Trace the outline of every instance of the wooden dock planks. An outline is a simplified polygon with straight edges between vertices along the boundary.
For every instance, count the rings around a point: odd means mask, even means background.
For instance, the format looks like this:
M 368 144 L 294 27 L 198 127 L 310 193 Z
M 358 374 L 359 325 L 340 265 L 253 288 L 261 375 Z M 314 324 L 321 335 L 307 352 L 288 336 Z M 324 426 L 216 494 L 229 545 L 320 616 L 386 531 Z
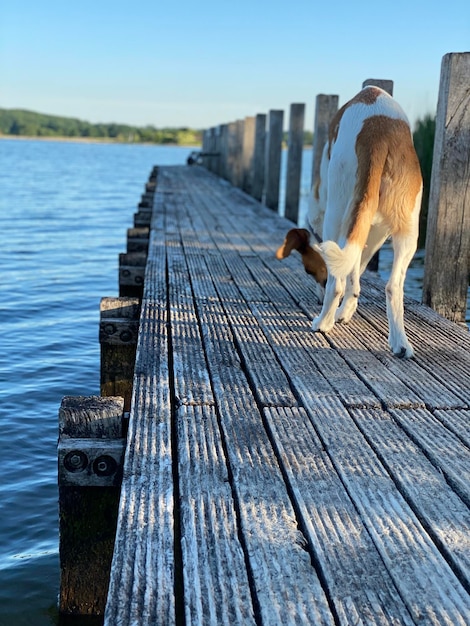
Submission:
M 294 254 L 280 264 L 273 256 L 290 224 L 240 191 L 198 167 L 159 168 L 151 228 L 119 520 L 105 621 L 108 626 L 138 624 L 466 624 L 470 619 L 470 554 L 469 469 L 470 365 L 468 332 L 417 304 L 408 301 L 407 331 L 414 340 L 416 358 L 405 363 L 387 352 L 383 285 L 374 277 L 364 277 L 359 311 L 349 325 L 339 326 L 328 336 L 310 332 L 310 318 L 319 310 L 312 283 Z

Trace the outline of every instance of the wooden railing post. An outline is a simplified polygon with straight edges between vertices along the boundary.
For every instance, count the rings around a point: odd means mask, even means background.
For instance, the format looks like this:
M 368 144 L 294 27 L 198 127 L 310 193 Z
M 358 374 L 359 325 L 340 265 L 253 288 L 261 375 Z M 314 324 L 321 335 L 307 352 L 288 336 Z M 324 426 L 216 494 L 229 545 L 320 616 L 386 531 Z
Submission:
M 283 133 L 283 118 L 284 112 L 281 110 L 269 110 L 268 120 L 267 151 L 266 157 L 265 192 L 265 202 L 266 206 L 278 212 L 279 205 L 281 157 Z
M 431 179 L 425 252 L 425 269 L 423 289 L 423 302 L 447 318 L 457 322 L 465 322 L 465 317 L 470 264 L 470 202 L 469 183 L 470 161 L 470 53 L 449 53 L 442 58 L 440 85 L 436 119 L 436 128 Z
M 286 180 L 285 217 L 295 223 L 298 221 L 298 216 L 300 192 L 300 186 L 302 162 L 304 128 L 305 104 L 291 104 L 290 109 L 287 161 Z
M 316 98 L 315 109 L 313 137 L 312 175 L 311 179 L 313 191 L 318 186 L 320 175 L 320 168 L 322 155 L 324 147 L 328 138 L 329 127 L 332 120 L 338 109 L 338 95 L 332 95 L 318 94 Z M 316 234 L 321 236 L 321 232 Z
M 241 180 L 242 184 L 241 186 L 244 191 L 251 195 L 252 191 L 253 181 L 254 151 L 255 149 L 255 117 L 246 117 L 244 121 L 243 133 L 242 162 L 242 173 Z
M 236 168 L 237 152 L 238 148 L 237 143 L 237 122 L 231 122 L 227 124 L 227 145 L 226 150 L 227 180 L 233 185 L 235 184 L 236 172 Z
M 242 188 L 243 182 L 243 150 L 244 128 L 244 120 L 236 120 L 236 151 L 235 160 L 234 185 L 239 188 Z
M 261 202 L 263 197 L 265 178 L 266 139 L 266 114 L 257 114 L 255 122 L 255 139 L 254 154 L 253 169 L 252 196 L 257 200 Z
M 122 434 L 123 399 L 114 397 L 64 397 L 59 412 L 58 476 L 59 488 L 60 578 L 59 610 L 62 614 L 85 615 L 104 615 L 116 528 L 125 441 Z
M 228 169 L 227 162 L 227 146 L 228 128 L 227 124 L 222 124 L 219 128 L 219 149 L 220 153 L 218 171 L 218 175 L 224 179 L 228 179 L 228 175 L 227 173 Z
M 365 88 L 367 86 L 376 86 L 386 91 L 389 95 L 393 96 L 393 88 L 394 84 L 393 80 L 383 79 L 367 79 L 362 83 L 362 88 Z

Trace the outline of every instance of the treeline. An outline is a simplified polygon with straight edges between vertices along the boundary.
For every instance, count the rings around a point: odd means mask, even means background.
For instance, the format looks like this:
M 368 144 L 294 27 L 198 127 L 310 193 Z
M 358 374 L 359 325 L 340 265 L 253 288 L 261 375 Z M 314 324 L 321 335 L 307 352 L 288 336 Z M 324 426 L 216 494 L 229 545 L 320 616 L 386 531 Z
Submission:
M 420 215 L 420 234 L 419 247 L 424 247 L 425 242 L 428 207 L 432 166 L 434 141 L 435 135 L 435 117 L 428 114 L 422 119 L 417 121 L 413 135 L 414 144 L 419 159 L 423 178 L 423 192 L 422 207 Z
M 202 135 L 201 131 L 188 128 L 164 128 L 158 129 L 152 126 L 138 127 L 123 124 L 111 123 L 105 123 L 93 124 L 79 119 L 49 115 L 18 109 L 0 109 L 0 134 L 14 136 L 41 137 L 55 137 L 101 139 L 113 140 L 117 142 L 136 143 L 143 142 L 161 144 L 190 145 L 200 145 Z
M 0 109 L 0 134 L 14 136 L 43 137 L 58 137 L 104 139 L 120 142 L 137 143 L 142 142 L 160 144 L 189 145 L 200 145 L 202 141 L 202 131 L 188 128 L 166 128 L 158 129 L 152 126 L 138 127 L 116 123 L 102 124 L 94 124 L 74 118 L 55 116 L 17 109 Z M 417 122 L 413 135 L 416 149 L 420 161 L 424 182 L 423 207 L 421 217 L 423 225 L 425 224 L 428 203 L 435 130 L 435 118 L 429 114 Z M 312 145 L 314 135 L 307 129 L 304 133 L 304 142 L 305 146 Z M 288 133 L 284 133 L 284 142 L 287 146 Z M 421 228 L 421 232 L 425 233 L 425 228 Z

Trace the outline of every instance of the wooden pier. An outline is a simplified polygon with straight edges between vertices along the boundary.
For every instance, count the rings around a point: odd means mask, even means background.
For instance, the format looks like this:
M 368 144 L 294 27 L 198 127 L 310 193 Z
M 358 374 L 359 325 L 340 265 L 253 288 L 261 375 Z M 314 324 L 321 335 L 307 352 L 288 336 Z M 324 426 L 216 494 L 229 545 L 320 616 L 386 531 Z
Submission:
M 274 255 L 291 223 L 200 166 L 159 168 L 154 192 L 142 298 L 130 420 L 105 621 L 106 626 L 193 624 L 205 625 L 436 624 L 470 624 L 470 337 L 467 330 L 413 301 L 406 299 L 405 325 L 416 356 L 407 362 L 393 357 L 387 347 L 384 285 L 374 274 L 364 275 L 359 310 L 349 325 L 339 325 L 327 336 L 310 331 L 311 319 L 319 310 L 312 279 L 304 272 L 297 254 L 279 263 Z

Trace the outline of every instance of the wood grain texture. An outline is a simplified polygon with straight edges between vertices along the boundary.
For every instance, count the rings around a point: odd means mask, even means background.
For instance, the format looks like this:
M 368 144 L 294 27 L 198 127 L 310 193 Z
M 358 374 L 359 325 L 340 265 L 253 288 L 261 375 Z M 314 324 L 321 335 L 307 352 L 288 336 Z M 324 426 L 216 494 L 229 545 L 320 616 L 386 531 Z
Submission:
M 319 309 L 312 281 L 294 254 L 280 264 L 273 255 L 291 224 L 201 167 L 161 167 L 159 171 L 150 232 L 135 373 L 134 390 L 106 624 L 306 624 L 467 624 L 470 618 L 469 419 L 470 362 L 468 333 L 419 304 L 406 300 L 405 324 L 414 342 L 416 357 L 406 363 L 389 356 L 384 289 L 377 277 L 365 275 L 358 312 L 349 325 L 336 327 L 328 336 L 310 332 L 310 321 Z

